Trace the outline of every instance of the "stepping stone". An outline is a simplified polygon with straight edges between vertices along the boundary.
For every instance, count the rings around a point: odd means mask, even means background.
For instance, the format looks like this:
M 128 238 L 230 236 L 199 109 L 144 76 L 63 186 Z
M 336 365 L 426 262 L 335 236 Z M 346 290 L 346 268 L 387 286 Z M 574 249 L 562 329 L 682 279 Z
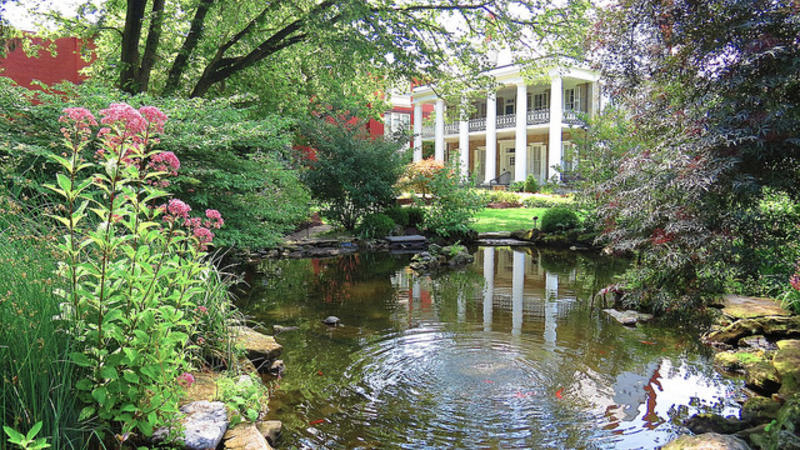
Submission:
M 241 423 L 225 433 L 225 443 L 224 448 L 230 450 L 271 450 L 272 448 L 256 426 L 255 424 L 249 423 Z
M 282 351 L 282 346 L 275 341 L 274 337 L 265 335 L 245 326 L 235 326 L 230 328 L 234 336 L 235 344 L 246 350 L 249 359 L 258 367 L 265 365 L 264 370 L 268 369 L 268 364 L 263 363 L 277 359 L 280 355 Z

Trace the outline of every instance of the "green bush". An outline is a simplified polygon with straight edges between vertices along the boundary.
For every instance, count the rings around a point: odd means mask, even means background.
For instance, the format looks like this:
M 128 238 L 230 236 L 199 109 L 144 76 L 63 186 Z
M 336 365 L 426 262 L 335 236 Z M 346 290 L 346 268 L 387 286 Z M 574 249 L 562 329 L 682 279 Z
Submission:
M 374 213 L 365 216 L 362 220 L 357 229 L 358 234 L 361 238 L 368 239 L 380 238 L 389 235 L 393 232 L 397 225 L 393 219 L 387 215 L 382 213 Z
M 524 183 L 524 188 L 525 192 L 534 193 L 538 192 L 539 188 L 539 183 L 534 175 L 528 175 Z
M 396 197 L 395 185 L 403 172 L 407 155 L 401 151 L 403 143 L 366 136 L 362 124 L 346 120 L 340 122 L 316 119 L 304 124 L 302 132 L 309 146 L 316 150 L 316 159 L 309 161 L 310 168 L 304 174 L 304 180 L 314 197 L 321 205 L 322 214 L 349 230 L 353 230 L 362 218 L 368 214 L 381 211 L 394 204 Z
M 484 200 L 480 194 L 468 184 L 464 184 L 458 172 L 457 161 L 451 161 L 445 169 L 438 171 L 431 180 L 430 187 L 433 197 L 430 207 L 425 210 L 423 227 L 427 230 L 445 238 L 467 234 L 471 232 L 470 225 L 475 215 L 484 205 Z
M 578 215 L 571 209 L 564 207 L 556 207 L 546 210 L 541 219 L 541 230 L 545 232 L 565 231 L 576 228 L 579 223 Z
M 155 147 L 163 151 L 172 151 L 181 161 L 180 173 L 166 190 L 198 207 L 219 209 L 228 225 L 216 234 L 217 245 L 249 248 L 271 246 L 309 216 L 310 195 L 299 179 L 299 172 L 290 165 L 291 122 L 274 115 L 259 114 L 253 99 L 241 96 L 209 100 L 203 99 L 155 98 L 142 94 L 133 97 L 114 89 L 90 81 L 80 85 L 62 84 L 57 87 L 63 94 L 36 93 L 39 103 L 32 104 L 30 91 L 12 84 L 9 79 L 0 77 L 0 141 L 0 180 L 13 194 L 34 199 L 39 205 L 53 201 L 52 194 L 41 186 L 51 180 L 58 169 L 46 156 L 61 145 L 58 119 L 65 107 L 82 106 L 95 111 L 117 102 L 126 102 L 135 107 L 147 104 L 157 106 L 169 117 L 162 142 Z M 81 155 L 90 160 L 100 144 L 96 138 L 91 138 Z
M 523 192 L 525 189 L 525 182 L 523 181 L 516 181 L 512 183 L 509 186 L 508 190 L 512 192 Z
M 385 210 L 384 213 L 392 219 L 396 224 L 401 226 L 405 228 L 409 226 L 409 213 L 408 209 L 401 206 L 395 206 Z
M 492 203 L 507 203 L 515 205 L 521 205 L 521 196 L 513 192 L 496 190 L 498 191 L 492 190 L 483 195 L 485 196 L 485 204 Z
M 424 222 L 425 212 L 424 208 L 412 206 L 413 207 L 407 207 L 406 209 L 408 216 L 408 227 L 415 227 L 419 228 Z

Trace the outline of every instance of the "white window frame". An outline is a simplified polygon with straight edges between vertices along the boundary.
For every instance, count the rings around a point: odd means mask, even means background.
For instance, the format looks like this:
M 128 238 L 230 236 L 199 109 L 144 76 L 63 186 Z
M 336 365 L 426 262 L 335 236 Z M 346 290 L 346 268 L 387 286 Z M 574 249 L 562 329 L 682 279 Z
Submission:
M 549 92 L 543 91 L 538 93 L 534 94 L 533 99 L 533 110 L 539 111 L 541 110 L 545 110 L 549 109 Z
M 509 98 L 506 98 L 504 102 L 504 106 L 503 111 L 504 115 L 506 115 L 515 114 L 516 110 L 516 99 L 513 97 Z M 509 111 L 509 106 L 511 109 L 510 113 Z
M 403 112 L 395 111 L 391 111 L 385 114 L 386 117 L 385 122 L 388 126 L 391 134 L 395 134 L 401 132 L 408 132 L 411 128 L 411 114 Z
M 581 102 L 580 95 L 580 88 L 576 87 L 574 88 L 564 89 L 564 109 L 571 111 L 579 111 Z

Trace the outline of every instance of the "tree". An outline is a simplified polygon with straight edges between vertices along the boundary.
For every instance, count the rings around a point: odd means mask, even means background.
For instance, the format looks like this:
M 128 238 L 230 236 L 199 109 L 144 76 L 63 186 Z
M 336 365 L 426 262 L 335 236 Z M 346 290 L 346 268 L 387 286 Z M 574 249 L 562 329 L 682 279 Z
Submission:
M 572 0 L 557 8 L 542 0 L 416 0 L 400 3 L 388 0 L 298 0 L 290 2 L 271 1 L 177 0 L 86 0 L 81 18 L 96 18 L 90 26 L 68 18 L 60 18 L 66 29 L 96 38 L 101 54 L 101 60 L 118 76 L 120 86 L 131 93 L 153 90 L 167 94 L 179 93 L 197 97 L 247 79 L 254 70 L 277 66 L 294 55 L 303 55 L 306 63 L 292 68 L 292 78 L 304 78 L 312 82 L 319 76 L 341 80 L 343 76 L 359 75 L 353 79 L 395 82 L 399 80 L 461 78 L 472 76 L 489 65 L 485 55 L 487 46 L 507 47 L 531 55 L 531 49 L 548 52 L 580 41 L 588 1 Z M 328 75 L 319 73 L 327 69 Z
M 765 237 L 785 230 L 765 230 L 754 238 L 752 233 L 766 201 L 777 194 L 796 202 L 800 196 L 800 89 L 797 75 L 800 65 L 797 38 L 800 28 L 797 3 L 762 0 L 661 1 L 657 0 L 627 0 L 603 13 L 594 41 L 612 94 L 631 111 L 633 135 L 645 137 L 648 143 L 620 160 L 617 175 L 598 186 L 594 193 L 603 204 L 599 210 L 606 241 L 615 249 L 639 251 L 643 262 L 633 278 L 634 297 L 657 309 L 668 307 L 680 298 L 699 299 L 705 294 L 721 290 L 729 279 L 759 278 L 760 257 L 752 248 L 764 248 Z
M 379 138 L 375 139 L 364 135 L 363 123 L 348 117 L 326 119 L 314 119 L 303 126 L 304 136 L 316 151 L 316 159 L 309 162 L 310 167 L 303 175 L 314 199 L 321 202 L 326 217 L 340 224 L 347 230 L 354 230 L 360 220 L 369 213 L 378 212 L 392 205 L 396 197 L 395 185 L 403 171 L 409 155 L 402 151 L 404 143 Z

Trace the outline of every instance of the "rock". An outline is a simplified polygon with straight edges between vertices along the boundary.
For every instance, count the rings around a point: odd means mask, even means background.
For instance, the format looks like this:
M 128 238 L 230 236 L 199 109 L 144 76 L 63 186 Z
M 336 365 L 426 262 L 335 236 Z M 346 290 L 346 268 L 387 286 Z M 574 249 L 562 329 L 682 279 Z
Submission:
M 733 344 L 743 337 L 757 335 L 762 335 L 767 337 L 778 338 L 800 336 L 800 316 L 766 316 L 748 319 L 741 319 L 734 322 L 729 325 L 705 334 L 703 338 L 704 341 L 711 344 L 718 342 L 729 344 Z
M 488 232 L 478 233 L 478 239 L 506 239 L 511 237 L 511 232 L 505 231 L 498 232 Z
M 267 440 L 272 446 L 275 446 L 282 429 L 282 422 L 278 420 L 269 420 L 267 421 L 261 421 L 256 423 L 256 426 L 259 431 Z
M 428 250 L 427 252 L 423 252 L 419 255 L 427 256 L 430 257 L 432 253 L 437 254 L 441 252 L 442 248 L 440 245 L 432 243 L 428 246 Z
M 716 353 L 714 357 L 714 364 L 719 368 L 725 372 L 732 372 L 745 373 L 747 365 L 760 361 L 766 361 L 764 352 L 759 350 L 753 351 L 739 350 L 741 351 L 726 351 Z
M 520 230 L 511 232 L 511 237 L 518 240 L 523 241 L 529 241 L 533 239 L 535 234 L 535 230 L 532 229 L 528 230 Z
M 267 441 L 253 423 L 241 423 L 224 433 L 225 443 L 224 448 L 230 450 L 271 450 L 272 448 Z
M 281 376 L 285 370 L 285 366 L 283 361 L 281 360 L 277 360 L 273 361 L 269 368 L 269 373 L 276 376 Z
M 603 312 L 604 312 L 622 324 L 628 326 L 633 326 L 637 323 L 652 320 L 653 316 L 649 314 L 641 313 L 632 310 L 620 311 L 613 309 L 604 309 Z
M 217 400 L 219 394 L 216 382 L 220 378 L 220 374 L 216 373 L 193 373 L 194 381 L 188 388 L 181 402 L 184 405 L 189 404 L 194 402 L 205 401 L 211 402 Z
M 746 364 L 745 369 L 745 385 L 761 393 L 770 394 L 778 391 L 781 385 L 778 374 L 772 364 L 766 361 L 760 361 Z
M 777 342 L 778 349 L 772 361 L 773 366 L 777 372 L 781 384 L 780 393 L 785 395 L 797 392 L 800 388 L 800 340 L 782 340 Z
M 478 242 L 479 245 L 488 246 L 527 246 L 532 244 L 529 242 L 516 239 L 480 239 Z
M 703 413 L 699 414 L 695 414 L 684 422 L 684 425 L 695 434 L 712 433 L 731 434 L 742 430 L 748 427 L 749 423 L 732 417 L 723 417 L 717 414 L 712 414 Z
M 299 327 L 295 326 L 291 326 L 273 325 L 273 333 L 276 334 L 289 331 L 294 331 L 299 329 Z
M 224 403 L 220 402 L 198 401 L 181 406 L 180 411 L 186 416 L 182 419 L 183 433 L 178 439 L 185 449 L 196 450 L 215 449 L 222 440 L 228 425 L 227 411 Z M 168 429 L 163 428 L 156 431 L 153 436 L 155 443 L 164 439 L 168 436 Z
M 781 404 L 771 398 L 759 396 L 755 396 L 750 398 L 743 404 L 741 412 L 742 419 L 752 423 L 765 423 L 770 421 L 776 417 L 779 409 L 781 408 Z
M 282 353 L 282 346 L 275 341 L 274 337 L 262 334 L 245 326 L 235 326 L 230 328 L 234 334 L 235 345 L 245 349 L 249 359 L 259 368 L 265 365 L 265 362 L 274 360 Z
M 784 309 L 775 301 L 769 298 L 753 297 L 748 297 L 736 295 L 725 295 L 721 301 L 723 314 L 734 319 L 748 319 L 769 316 L 791 316 L 790 312 Z
M 777 346 L 773 343 L 767 340 L 764 336 L 760 335 L 756 335 L 754 336 L 750 336 L 739 339 L 737 345 L 740 347 L 748 347 L 757 350 L 769 351 L 776 350 Z
M 339 324 L 340 323 L 340 319 L 338 317 L 334 316 L 329 316 L 322 320 L 322 322 L 326 325 L 331 326 L 335 326 Z
M 750 448 L 744 440 L 734 436 L 715 433 L 705 433 L 700 435 L 692 436 L 687 435 L 681 436 L 662 447 L 662 450 L 749 450 Z

